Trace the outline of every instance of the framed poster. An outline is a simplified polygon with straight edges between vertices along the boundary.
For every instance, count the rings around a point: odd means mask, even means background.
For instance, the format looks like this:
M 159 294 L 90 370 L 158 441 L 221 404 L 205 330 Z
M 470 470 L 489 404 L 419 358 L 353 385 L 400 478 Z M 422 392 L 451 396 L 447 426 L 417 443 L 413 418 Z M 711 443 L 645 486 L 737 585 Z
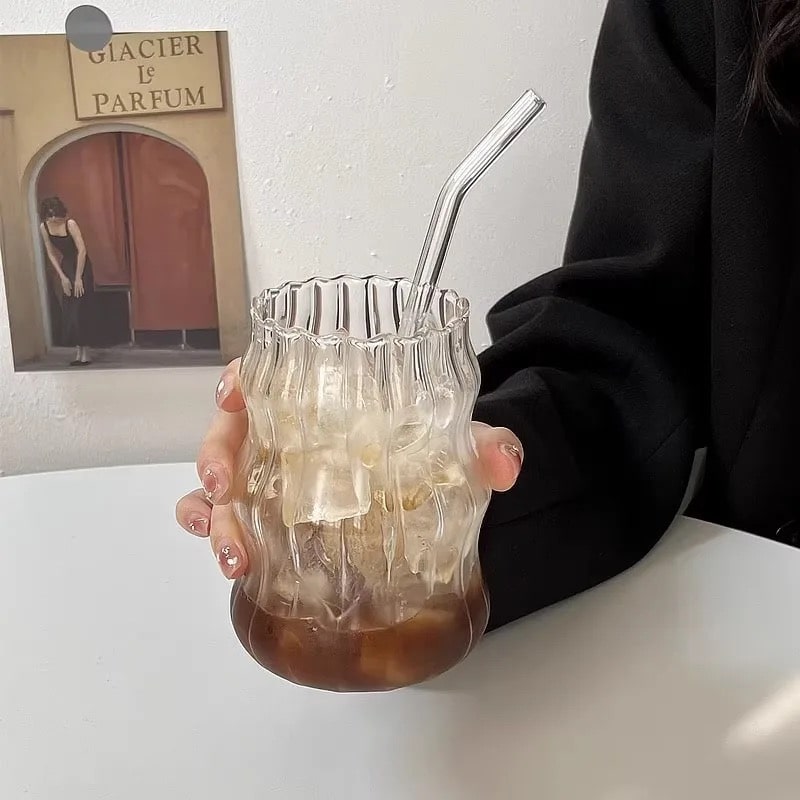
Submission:
M 61 35 L 0 36 L 0 64 L 4 78 L 0 85 L 0 237 L 16 370 L 88 369 L 221 364 L 241 353 L 248 339 L 247 301 L 235 137 L 225 32 L 116 33 L 101 51 L 79 51 Z

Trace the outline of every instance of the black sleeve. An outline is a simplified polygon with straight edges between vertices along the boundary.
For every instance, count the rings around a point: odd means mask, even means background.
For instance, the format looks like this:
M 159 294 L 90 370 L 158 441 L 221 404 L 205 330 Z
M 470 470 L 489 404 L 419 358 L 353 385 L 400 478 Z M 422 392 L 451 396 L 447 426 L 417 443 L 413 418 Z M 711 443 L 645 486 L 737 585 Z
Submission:
M 495 627 L 593 586 L 629 567 L 650 549 L 674 519 L 686 488 L 696 443 L 696 405 L 703 368 L 703 323 L 709 261 L 708 224 L 714 115 L 713 32 L 705 0 L 610 0 L 597 46 L 590 87 L 591 122 L 583 154 L 577 199 L 568 239 L 564 266 L 519 288 L 492 308 L 488 321 L 494 344 L 479 357 L 483 381 L 474 418 L 514 430 L 524 444 L 525 460 L 517 486 L 492 498 L 480 539 L 481 560 L 492 604 L 490 627 Z

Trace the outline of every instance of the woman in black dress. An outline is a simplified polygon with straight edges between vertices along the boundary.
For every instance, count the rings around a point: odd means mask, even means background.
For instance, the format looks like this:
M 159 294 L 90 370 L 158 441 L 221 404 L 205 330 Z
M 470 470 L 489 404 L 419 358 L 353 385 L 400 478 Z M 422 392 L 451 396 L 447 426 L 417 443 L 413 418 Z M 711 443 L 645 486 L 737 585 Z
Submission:
M 76 347 L 75 359 L 70 362 L 70 366 L 85 366 L 91 363 L 88 354 L 88 346 L 93 343 L 91 310 L 94 286 L 91 262 L 79 227 L 76 221 L 69 218 L 66 206 L 57 196 L 42 200 L 40 211 L 41 221 L 40 230 L 48 259 L 58 276 L 63 294 L 61 299 L 63 336 L 66 345 Z

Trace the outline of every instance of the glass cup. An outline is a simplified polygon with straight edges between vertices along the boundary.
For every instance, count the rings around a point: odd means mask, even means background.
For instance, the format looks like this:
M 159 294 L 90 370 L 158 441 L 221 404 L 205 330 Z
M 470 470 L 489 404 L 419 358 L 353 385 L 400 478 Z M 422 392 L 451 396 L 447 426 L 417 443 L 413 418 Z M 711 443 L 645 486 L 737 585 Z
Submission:
M 381 691 L 412 685 L 442 673 L 464 658 L 484 633 L 489 612 L 477 552 L 479 529 L 491 494 L 479 474 L 470 422 L 479 384 L 479 370 L 468 332 L 469 303 L 450 290 L 435 290 L 425 325 L 417 335 L 403 338 L 396 333 L 410 288 L 410 281 L 346 276 L 289 283 L 263 293 L 252 302 L 252 340 L 241 364 L 241 381 L 249 418 L 249 437 L 238 458 L 234 507 L 248 534 L 249 572 L 232 587 L 231 612 L 235 632 L 246 649 L 266 669 L 298 684 L 335 691 Z

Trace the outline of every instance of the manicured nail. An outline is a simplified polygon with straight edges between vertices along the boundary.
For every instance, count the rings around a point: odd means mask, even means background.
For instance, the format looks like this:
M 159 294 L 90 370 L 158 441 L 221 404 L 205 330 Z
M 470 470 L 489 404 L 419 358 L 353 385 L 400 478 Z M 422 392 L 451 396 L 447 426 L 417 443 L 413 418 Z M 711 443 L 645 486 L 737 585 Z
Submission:
M 203 517 L 197 517 L 190 520 L 188 524 L 190 531 L 195 535 L 204 537 L 209 535 L 210 523 L 208 519 Z
M 499 445 L 500 451 L 508 458 L 515 462 L 515 464 L 518 468 L 522 465 L 524 456 L 521 447 L 509 442 L 504 442 Z
M 202 480 L 202 484 L 207 500 L 212 503 L 217 502 L 224 494 L 227 488 L 224 472 L 220 467 L 213 465 L 206 468 L 203 474 Z
M 232 385 L 227 376 L 223 376 L 217 386 L 215 393 L 215 399 L 217 406 L 221 407 L 222 404 L 229 395 L 232 390 Z
M 243 563 L 243 558 L 239 549 L 235 544 L 229 543 L 225 543 L 220 547 L 217 558 L 220 568 L 226 578 L 231 579 L 236 578 Z

